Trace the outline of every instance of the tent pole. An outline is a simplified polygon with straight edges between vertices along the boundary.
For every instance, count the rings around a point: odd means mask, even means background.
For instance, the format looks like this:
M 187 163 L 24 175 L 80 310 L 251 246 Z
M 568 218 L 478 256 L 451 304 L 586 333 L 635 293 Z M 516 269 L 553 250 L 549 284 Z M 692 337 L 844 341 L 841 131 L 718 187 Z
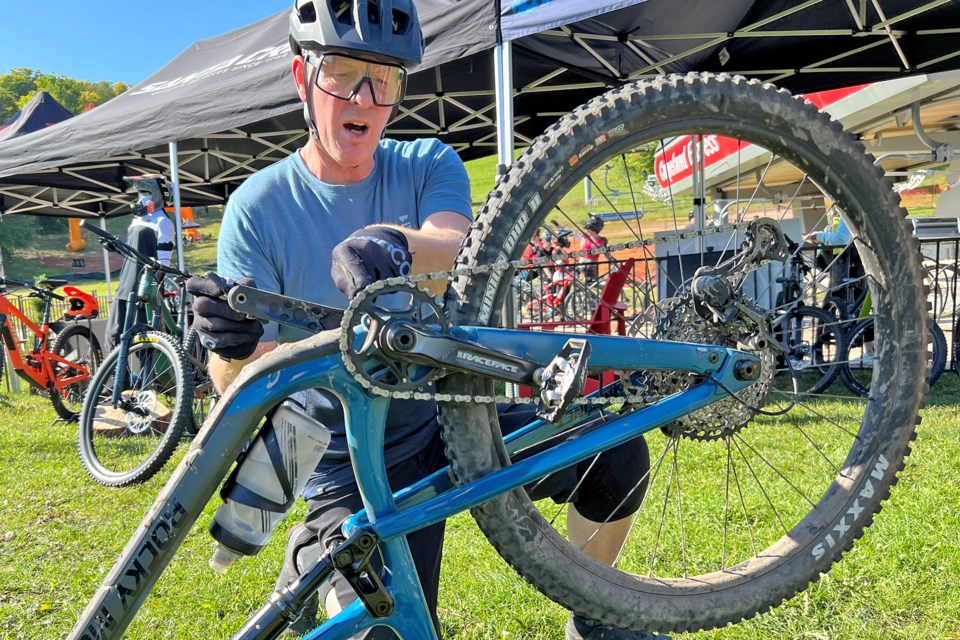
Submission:
M 104 245 L 102 250 L 105 272 L 105 279 L 108 297 L 108 302 L 112 302 L 113 298 L 113 293 L 111 281 L 111 272 L 109 258 L 109 253 Z M 105 216 L 100 216 L 100 228 L 104 231 L 106 231 L 106 220 Z
M 178 259 L 178 267 L 180 271 L 185 271 L 183 249 L 183 238 L 181 214 L 180 192 L 179 187 L 179 175 L 177 143 L 172 141 L 169 145 L 169 150 L 171 174 L 172 190 L 174 201 L 174 211 L 176 234 L 176 248 Z
M 496 45 L 494 52 L 497 128 L 498 150 L 498 161 L 497 172 L 499 176 L 505 174 L 513 159 L 514 151 L 513 110 L 512 89 L 513 85 L 512 62 L 512 49 L 510 41 Z
M 513 144 L 514 137 L 513 124 L 513 106 L 512 95 L 513 91 L 512 50 L 510 41 L 497 44 L 494 50 L 494 56 L 498 153 L 497 177 L 505 175 L 512 162 L 514 153 Z M 506 327 L 515 327 L 517 294 L 515 290 L 505 298 Z M 520 389 L 513 383 L 507 383 L 506 390 L 507 395 L 516 394 Z

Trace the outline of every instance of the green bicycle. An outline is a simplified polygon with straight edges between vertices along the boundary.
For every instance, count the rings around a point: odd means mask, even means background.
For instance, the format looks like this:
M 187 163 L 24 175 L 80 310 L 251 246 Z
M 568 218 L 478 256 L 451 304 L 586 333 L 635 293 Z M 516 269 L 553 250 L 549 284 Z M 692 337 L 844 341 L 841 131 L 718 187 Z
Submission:
M 83 227 L 98 235 L 106 248 L 145 265 L 141 272 L 137 292 L 130 295 L 119 344 L 107 357 L 91 383 L 80 414 L 78 441 L 80 458 L 88 474 L 101 485 L 118 487 L 144 482 L 156 474 L 170 458 L 183 436 L 195 434 L 215 398 L 215 391 L 206 369 L 206 352 L 189 326 L 189 306 L 184 286 L 190 275 L 145 256 L 109 233 L 88 225 Z M 146 323 L 138 321 L 140 309 L 145 311 Z

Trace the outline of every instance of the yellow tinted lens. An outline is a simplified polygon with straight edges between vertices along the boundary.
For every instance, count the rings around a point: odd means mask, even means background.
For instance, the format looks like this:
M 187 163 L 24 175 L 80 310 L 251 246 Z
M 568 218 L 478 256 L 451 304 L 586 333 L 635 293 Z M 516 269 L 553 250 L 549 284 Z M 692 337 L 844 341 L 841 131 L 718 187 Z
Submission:
M 368 80 L 373 92 L 375 102 L 379 105 L 392 105 L 398 103 L 402 97 L 405 73 L 402 67 L 386 64 L 382 64 L 336 54 L 327 54 L 322 57 L 316 82 L 322 91 L 340 98 L 350 100 L 364 81 Z
M 376 102 L 382 104 L 393 104 L 399 101 L 401 92 L 403 87 L 403 69 L 394 66 L 375 64 L 371 64 L 369 74 L 370 79 L 375 92 Z
M 325 91 L 339 97 L 348 98 L 360 82 L 366 75 L 367 62 L 342 56 L 328 55 L 323 57 L 317 80 L 318 86 Z

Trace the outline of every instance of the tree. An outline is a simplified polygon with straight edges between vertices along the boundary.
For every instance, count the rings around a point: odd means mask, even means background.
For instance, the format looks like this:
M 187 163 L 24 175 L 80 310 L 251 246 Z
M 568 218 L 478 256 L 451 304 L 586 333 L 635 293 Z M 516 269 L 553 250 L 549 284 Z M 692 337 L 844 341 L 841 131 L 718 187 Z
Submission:
M 4 75 L 0 75 L 0 122 L 4 122 L 17 113 L 20 108 L 17 103 L 21 97 L 28 94 L 32 95 L 36 90 L 36 78 L 39 73 L 27 68 L 17 68 Z
M 126 91 L 130 86 L 121 82 L 111 84 L 105 81 L 93 82 L 76 80 L 60 74 L 49 74 L 27 68 L 18 68 L 0 76 L 0 122 L 6 121 L 31 100 L 38 91 L 45 91 L 49 93 L 69 111 L 75 115 L 101 104 Z

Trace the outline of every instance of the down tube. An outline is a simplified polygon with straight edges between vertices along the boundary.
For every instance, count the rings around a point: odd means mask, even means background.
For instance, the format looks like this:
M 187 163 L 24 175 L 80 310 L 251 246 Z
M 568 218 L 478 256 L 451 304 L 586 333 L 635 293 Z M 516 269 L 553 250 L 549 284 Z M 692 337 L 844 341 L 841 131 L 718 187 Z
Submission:
M 338 331 L 329 331 L 292 345 L 281 347 L 248 366 L 213 410 L 182 461 L 153 504 L 68 637 L 77 640 L 119 640 L 159 577 L 254 432 L 265 413 L 291 393 L 311 387 L 330 387 L 352 384 L 352 378 L 343 370 L 337 347 Z

